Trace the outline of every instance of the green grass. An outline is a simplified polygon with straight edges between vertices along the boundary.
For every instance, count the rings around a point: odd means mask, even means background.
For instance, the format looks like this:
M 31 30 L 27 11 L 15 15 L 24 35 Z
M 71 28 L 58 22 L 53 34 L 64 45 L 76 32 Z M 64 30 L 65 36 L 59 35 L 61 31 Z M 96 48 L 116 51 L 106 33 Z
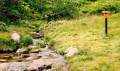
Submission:
M 56 41 L 54 48 L 58 53 L 62 53 L 70 46 L 79 48 L 80 52 L 80 53 L 73 56 L 74 57 L 66 58 L 68 60 L 69 66 L 70 71 L 79 71 L 84 69 L 88 71 L 116 71 L 120 70 L 120 34 L 120 22 L 119 17 L 120 19 L 120 14 L 110 15 L 108 22 L 109 21 L 108 25 L 109 27 L 109 33 L 108 31 L 109 38 L 106 38 L 104 32 L 104 20 L 103 16 L 90 16 L 82 18 L 70 20 L 61 20 L 62 23 L 58 25 L 54 24 L 56 23 L 55 21 L 51 22 L 50 28 L 49 31 L 46 32 L 47 36 L 51 36 L 49 37 Z
M 6 28 L 8 30 L 7 32 L 3 31 L 0 30 L 0 50 L 15 50 L 16 49 L 16 44 L 13 42 L 13 40 L 11 39 L 11 35 L 14 33 L 15 30 L 22 38 L 23 36 L 28 36 L 30 32 L 34 30 L 26 27 L 22 27 L 22 26 L 14 26 L 14 25 L 10 25 L 10 26 L 8 25 L 6 26 Z M 27 41 L 26 42 L 27 42 Z M 29 43 L 29 42 L 28 42 Z M 26 44 L 27 44 L 27 43 Z

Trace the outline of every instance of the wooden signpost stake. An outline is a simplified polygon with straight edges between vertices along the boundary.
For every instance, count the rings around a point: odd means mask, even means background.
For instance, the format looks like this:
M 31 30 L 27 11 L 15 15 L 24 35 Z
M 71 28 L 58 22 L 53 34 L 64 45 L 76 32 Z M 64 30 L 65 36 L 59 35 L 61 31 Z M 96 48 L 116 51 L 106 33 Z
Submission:
M 102 11 L 103 15 L 105 19 L 105 34 L 107 38 L 108 36 L 108 19 L 110 12 L 111 11 Z

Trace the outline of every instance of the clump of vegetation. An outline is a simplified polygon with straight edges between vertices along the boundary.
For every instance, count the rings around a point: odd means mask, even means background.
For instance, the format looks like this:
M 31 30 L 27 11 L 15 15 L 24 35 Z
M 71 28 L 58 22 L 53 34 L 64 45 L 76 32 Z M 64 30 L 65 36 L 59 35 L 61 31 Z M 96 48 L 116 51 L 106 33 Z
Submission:
M 7 24 L 5 23 L 0 21 L 0 31 L 3 32 L 7 32 L 8 31 L 5 25 Z
M 0 50 L 7 51 L 13 51 L 17 48 L 15 43 L 14 43 L 10 37 L 7 37 L 3 35 L 0 35 Z
M 48 42 L 52 39 L 48 36 L 44 36 L 45 43 L 46 42 Z
M 42 48 L 46 45 L 42 42 L 37 42 L 37 44 L 36 45 L 41 48 Z
M 13 42 L 12 41 L 10 38 L 0 37 L 0 45 L 6 44 L 9 45 Z
M 55 0 L 51 1 L 51 0 L 50 1 L 44 0 L 45 1 L 41 0 L 37 0 L 33 1 L 33 0 L 32 1 L 26 0 L 10 0 L 12 1 L 5 0 L 1 0 L 0 3 L 0 19 L 4 21 L 17 21 L 19 19 L 25 20 L 26 19 L 41 19 L 51 21 L 49 20 L 54 19 L 62 17 L 74 17 L 74 16 L 77 11 L 76 12 L 77 8 L 76 5 L 71 2 L 72 0 L 71 1 L 65 0 Z
M 39 28 L 35 28 L 34 31 L 34 32 L 39 33 L 40 32 Z
M 25 47 L 26 46 L 27 46 L 33 43 L 33 39 L 31 37 L 25 36 L 26 37 L 22 37 L 21 41 Z
M 55 46 L 56 41 L 51 39 L 48 43 L 48 46 L 52 49 L 54 49 L 54 44 Z
M 8 31 L 6 27 L 2 25 L 0 25 L 0 31 L 5 32 L 7 32 Z

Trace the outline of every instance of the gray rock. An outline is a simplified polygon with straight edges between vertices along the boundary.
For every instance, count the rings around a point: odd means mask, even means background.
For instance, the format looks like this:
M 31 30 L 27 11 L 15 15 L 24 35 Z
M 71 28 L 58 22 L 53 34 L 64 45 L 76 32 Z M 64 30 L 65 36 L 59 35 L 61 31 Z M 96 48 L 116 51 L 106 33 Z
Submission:
M 70 47 L 64 52 L 66 53 L 66 57 L 70 57 L 74 55 L 75 54 L 79 53 L 79 50 L 76 48 Z
M 20 42 L 20 38 L 21 38 L 19 34 L 15 32 L 15 34 L 14 32 L 11 36 L 11 39 L 13 39 L 13 41 L 19 43 Z
M 28 49 L 22 48 L 18 49 L 16 52 L 17 54 L 28 53 Z
M 14 63 L 10 63 L 8 66 L 7 71 L 23 71 L 27 68 L 27 64 L 29 63 L 25 62 L 12 62 Z
M 6 71 L 8 66 L 8 63 L 2 63 L 4 64 L 0 64 L 0 71 Z
M 41 59 L 37 59 L 39 60 L 34 60 L 32 63 L 28 64 L 28 66 L 27 70 L 30 71 L 37 71 L 37 70 L 41 71 L 45 69 L 51 69 L 52 67 L 52 62 L 48 61 L 50 60 Z
M 59 58 L 52 59 L 49 61 L 52 61 L 53 65 L 53 70 L 54 70 L 59 67 L 62 67 L 63 71 L 68 71 L 68 67 L 66 62 L 63 57 L 59 57 Z

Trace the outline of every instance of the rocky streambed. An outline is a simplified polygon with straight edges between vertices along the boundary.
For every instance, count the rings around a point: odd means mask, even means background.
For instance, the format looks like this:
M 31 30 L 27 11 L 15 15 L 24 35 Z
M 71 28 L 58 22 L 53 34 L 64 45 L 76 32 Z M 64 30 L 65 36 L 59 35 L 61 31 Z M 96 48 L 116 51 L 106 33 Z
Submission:
M 68 69 L 66 61 L 62 56 L 58 54 L 54 51 L 48 48 L 40 48 L 34 49 L 35 46 L 31 46 L 31 50 L 29 50 L 26 52 L 27 51 L 21 48 L 22 49 L 18 49 L 18 53 L 12 53 L 0 54 L 0 71 L 60 71 L 58 70 L 63 71 L 68 71 Z M 36 43 L 36 39 L 35 42 L 33 43 Z

